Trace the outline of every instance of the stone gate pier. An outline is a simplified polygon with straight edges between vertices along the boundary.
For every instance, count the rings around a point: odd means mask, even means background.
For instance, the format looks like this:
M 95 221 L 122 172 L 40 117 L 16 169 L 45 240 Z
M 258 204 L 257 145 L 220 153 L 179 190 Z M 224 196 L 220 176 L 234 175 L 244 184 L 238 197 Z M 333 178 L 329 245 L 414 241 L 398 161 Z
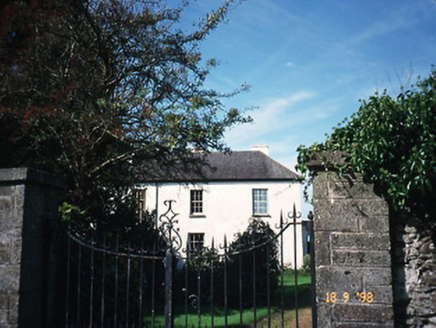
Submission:
M 16 169 L 0 169 L 0 327 L 4 328 L 29 327 L 59 327 L 59 315 L 63 315 L 63 311 L 59 311 L 63 301 L 55 296 L 62 293 L 61 273 L 62 253 L 58 247 L 61 237 L 56 227 L 59 223 L 58 210 L 59 202 L 64 196 L 64 181 L 59 177 L 43 172 L 25 168 Z
M 314 231 L 315 237 L 316 302 L 318 322 L 318 327 L 327 328 L 337 328 L 394 327 L 394 316 L 389 219 L 389 208 L 386 202 L 374 193 L 372 186 L 364 183 L 360 175 L 339 175 L 334 166 L 328 167 L 320 160 L 314 160 L 308 164 L 318 171 L 313 181 Z

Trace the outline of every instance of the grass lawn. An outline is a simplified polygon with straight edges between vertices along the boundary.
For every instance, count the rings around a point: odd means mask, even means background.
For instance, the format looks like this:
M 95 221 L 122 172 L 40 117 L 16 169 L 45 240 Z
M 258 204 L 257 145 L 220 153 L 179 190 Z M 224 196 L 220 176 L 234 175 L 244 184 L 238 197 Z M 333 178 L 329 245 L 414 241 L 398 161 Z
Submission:
M 299 322 L 301 328 L 311 327 L 311 321 L 310 276 L 302 275 L 298 275 L 298 286 Z M 285 327 L 290 328 L 295 327 L 294 275 L 289 272 L 284 275 L 283 283 L 284 317 Z M 203 305 L 200 318 L 193 308 L 187 316 L 188 322 L 188 327 L 211 327 L 210 305 Z M 271 327 L 281 327 L 282 312 L 280 308 L 281 298 L 280 288 L 271 300 Z M 258 307 L 256 310 L 256 321 L 259 328 L 268 326 L 268 307 Z M 239 310 L 229 309 L 227 319 L 227 326 L 240 326 L 240 315 Z M 215 308 L 214 315 L 214 327 L 225 327 L 225 317 L 223 308 Z M 254 317 L 253 309 L 245 309 L 243 312 L 242 327 L 253 327 Z M 186 319 L 185 314 L 176 314 L 184 312 L 184 307 L 179 310 L 176 307 L 174 319 L 174 327 L 185 327 Z M 155 327 L 163 327 L 165 323 L 163 314 L 155 317 Z M 151 325 L 151 318 L 147 316 L 146 321 L 147 325 Z

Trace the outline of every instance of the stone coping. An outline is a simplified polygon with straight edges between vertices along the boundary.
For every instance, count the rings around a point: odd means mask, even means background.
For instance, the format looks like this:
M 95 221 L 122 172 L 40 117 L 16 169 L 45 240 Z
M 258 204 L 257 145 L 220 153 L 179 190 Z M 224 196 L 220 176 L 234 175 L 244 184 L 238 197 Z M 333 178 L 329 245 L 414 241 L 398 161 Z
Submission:
M 32 184 L 48 186 L 58 189 L 65 189 L 66 182 L 64 178 L 58 176 L 47 172 L 30 168 L 23 167 L 21 168 L 0 168 L 0 185 L 4 185 L 6 184 L 11 185 L 28 184 Z
M 315 152 L 311 158 L 307 158 L 306 165 L 312 169 L 322 171 L 328 169 L 334 169 L 338 166 L 343 166 L 349 164 L 347 160 L 347 153 L 343 151 L 322 151 L 320 152 Z

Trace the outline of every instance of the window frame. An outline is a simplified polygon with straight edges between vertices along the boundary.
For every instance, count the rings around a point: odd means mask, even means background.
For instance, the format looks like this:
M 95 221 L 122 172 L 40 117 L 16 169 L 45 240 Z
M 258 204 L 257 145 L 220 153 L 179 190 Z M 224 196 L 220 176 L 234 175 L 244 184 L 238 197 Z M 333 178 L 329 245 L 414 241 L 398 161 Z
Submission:
M 204 247 L 205 233 L 201 232 L 192 232 L 188 233 L 188 240 L 187 247 L 188 251 L 192 252 L 193 251 L 200 251 L 205 248 Z
M 204 217 L 204 194 L 203 189 L 193 189 L 191 190 L 190 191 L 190 216 L 195 217 Z
M 268 194 L 268 189 L 266 188 L 253 188 L 252 191 L 252 208 L 253 216 L 258 217 L 269 217 Z M 260 210 L 263 209 L 265 210 Z
M 136 214 L 139 220 L 139 221 L 143 221 L 145 217 L 146 205 L 146 192 L 147 188 L 134 188 L 133 191 L 134 200 L 136 204 Z

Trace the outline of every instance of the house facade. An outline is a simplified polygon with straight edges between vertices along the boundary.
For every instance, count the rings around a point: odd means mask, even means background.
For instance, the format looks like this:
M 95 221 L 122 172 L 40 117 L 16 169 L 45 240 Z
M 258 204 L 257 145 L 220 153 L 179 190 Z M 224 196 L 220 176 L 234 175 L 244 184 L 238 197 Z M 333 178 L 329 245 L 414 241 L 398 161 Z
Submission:
M 285 218 L 293 209 L 294 203 L 298 213 L 301 207 L 301 191 L 296 174 L 272 159 L 268 155 L 266 147 L 262 148 L 254 148 L 249 151 L 236 151 L 230 154 L 217 152 L 207 155 L 207 161 L 210 167 L 201 178 L 194 178 L 190 181 L 171 181 L 155 178 L 149 181 L 141 181 L 137 186 L 140 204 L 143 210 L 151 212 L 156 211 L 158 217 L 166 212 L 167 206 L 163 203 L 167 200 L 174 200 L 172 207 L 173 211 L 177 213 L 179 233 L 183 242 L 182 251 L 189 248 L 210 247 L 213 239 L 216 247 L 223 245 L 224 235 L 229 243 L 233 241 L 236 233 L 241 233 L 245 231 L 251 219 L 256 218 L 267 222 L 273 230 L 277 231 L 279 227 L 281 212 Z M 290 227 L 286 230 L 284 238 L 285 244 L 283 255 L 285 264 L 293 266 L 294 247 L 293 242 L 294 228 Z M 296 229 L 297 241 L 297 266 L 301 266 L 303 253 L 301 225 L 297 225 Z

